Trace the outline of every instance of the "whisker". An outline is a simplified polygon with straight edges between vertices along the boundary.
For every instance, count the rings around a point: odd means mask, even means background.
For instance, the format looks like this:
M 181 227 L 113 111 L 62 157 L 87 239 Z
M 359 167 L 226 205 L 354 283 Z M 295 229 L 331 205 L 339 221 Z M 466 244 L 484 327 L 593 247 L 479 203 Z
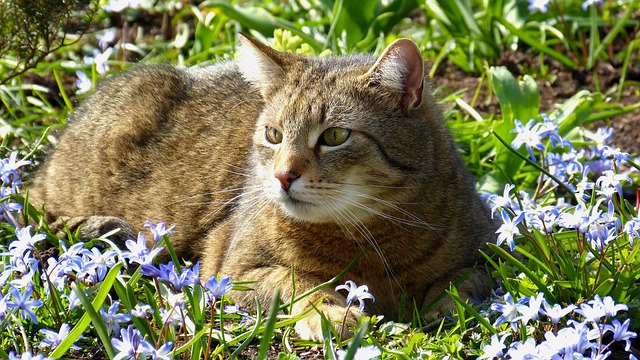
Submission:
M 362 221 L 359 220 L 352 212 L 347 209 L 335 209 L 342 215 L 364 238 L 372 247 L 381 260 L 384 269 L 389 279 L 390 289 L 395 289 L 391 282 L 393 280 L 399 287 L 400 284 L 395 273 L 383 252 L 375 237 Z M 333 198 L 337 201 L 341 201 L 341 199 Z M 362 246 L 358 243 L 362 249 L 362 247 Z
M 243 198 L 261 191 L 261 189 L 252 189 L 254 190 L 242 192 L 238 195 L 231 198 L 226 201 L 221 203 L 221 205 L 214 210 L 207 214 L 208 215 L 203 216 L 202 221 L 207 222 L 213 218 L 219 213 L 228 205 L 235 203 L 237 199 L 241 199 Z M 213 204 L 216 202 L 210 202 Z

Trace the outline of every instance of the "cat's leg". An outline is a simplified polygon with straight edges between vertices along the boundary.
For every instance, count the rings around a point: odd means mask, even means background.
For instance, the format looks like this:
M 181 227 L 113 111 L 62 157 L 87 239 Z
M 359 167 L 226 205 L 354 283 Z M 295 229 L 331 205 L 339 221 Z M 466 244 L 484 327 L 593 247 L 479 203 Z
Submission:
M 50 229 L 60 238 L 66 238 L 66 232 L 67 228 L 72 234 L 79 230 L 79 239 L 82 241 L 89 241 L 100 237 L 106 234 L 113 232 L 108 238 L 121 249 L 125 249 L 125 242 L 130 239 L 136 240 L 137 236 L 137 232 L 132 225 L 123 219 L 112 216 L 106 216 L 95 215 L 91 216 L 61 217 L 50 225 Z
M 309 314 L 295 324 L 295 330 L 301 338 L 317 341 L 321 341 L 323 337 L 322 332 L 320 311 L 339 331 L 344 318 L 347 324 L 357 323 L 362 314 L 354 307 L 347 308 L 345 298 L 330 287 L 315 292 L 294 303 L 292 310 L 292 315 Z M 232 281 L 256 281 L 256 283 L 248 286 L 254 286 L 254 291 L 232 291 L 229 296 L 243 305 L 254 305 L 256 297 L 265 306 L 271 302 L 275 289 L 280 289 L 280 296 L 284 303 L 290 303 L 294 294 L 292 284 L 291 268 L 277 265 L 256 268 L 232 274 Z M 295 298 L 323 282 L 319 279 L 311 275 L 295 273 Z M 230 269 L 223 266 L 221 273 L 225 275 L 230 274 Z M 350 334 L 348 325 L 345 329 L 345 334 Z
M 450 276 L 433 284 L 426 293 L 422 304 L 422 308 L 429 306 L 446 290 L 449 290 L 451 284 L 459 281 L 462 277 L 467 276 L 462 282 L 456 286 L 459 295 L 462 300 L 468 300 L 470 304 L 480 304 L 490 296 L 491 286 L 489 278 L 485 271 L 481 269 L 463 269 L 455 272 Z M 425 317 L 433 319 L 446 314 L 451 314 L 455 309 L 455 304 L 453 300 L 450 296 L 446 295 L 439 302 L 428 311 Z M 468 274 L 469 270 L 473 272 Z

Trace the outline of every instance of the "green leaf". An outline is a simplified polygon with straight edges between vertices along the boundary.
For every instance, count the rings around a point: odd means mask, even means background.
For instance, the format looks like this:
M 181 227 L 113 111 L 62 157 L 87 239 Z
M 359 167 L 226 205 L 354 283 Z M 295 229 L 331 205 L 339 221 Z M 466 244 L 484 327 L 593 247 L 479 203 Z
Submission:
M 226 1 L 216 0 L 207 0 L 200 4 L 201 7 L 211 9 L 218 9 L 226 15 L 240 23 L 244 27 L 255 30 L 266 36 L 272 36 L 275 29 L 281 28 L 290 31 L 301 38 L 317 52 L 322 51 L 322 45 L 317 42 L 313 37 L 305 33 L 294 24 L 284 19 L 279 18 L 273 15 L 263 8 L 255 7 L 246 7 L 234 6 Z

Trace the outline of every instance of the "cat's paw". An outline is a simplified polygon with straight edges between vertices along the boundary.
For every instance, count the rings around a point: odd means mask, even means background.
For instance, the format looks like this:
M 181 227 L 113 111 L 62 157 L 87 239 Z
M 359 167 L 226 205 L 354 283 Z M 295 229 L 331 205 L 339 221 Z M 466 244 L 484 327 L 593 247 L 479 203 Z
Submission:
M 342 326 L 343 318 L 346 322 L 343 335 L 343 339 L 352 335 L 350 328 L 353 324 L 357 324 L 360 318 L 363 314 L 355 308 L 351 307 L 347 310 L 347 308 L 343 306 L 331 305 L 322 305 L 319 309 L 339 333 Z M 296 323 L 295 330 L 301 338 L 319 342 L 323 340 L 323 336 L 321 322 L 322 322 L 321 315 L 315 312 Z M 348 311 L 346 318 L 344 313 Z
M 59 238 L 66 239 L 66 229 L 73 233 L 80 229 L 79 234 L 80 241 L 89 241 L 97 238 L 111 232 L 116 231 L 108 238 L 117 245 L 120 249 L 124 249 L 126 240 L 137 238 L 137 234 L 134 228 L 126 221 L 120 218 L 111 216 L 102 216 L 96 215 L 94 216 L 82 216 L 67 218 L 59 218 L 49 227 Z

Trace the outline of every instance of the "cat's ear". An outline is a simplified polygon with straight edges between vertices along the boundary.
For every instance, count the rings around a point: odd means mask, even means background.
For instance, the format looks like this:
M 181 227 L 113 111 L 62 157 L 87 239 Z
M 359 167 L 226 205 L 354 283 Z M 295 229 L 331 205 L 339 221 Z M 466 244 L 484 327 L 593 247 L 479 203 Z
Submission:
M 281 53 L 254 39 L 248 37 L 242 34 L 238 34 L 241 44 L 237 52 L 237 60 L 239 69 L 244 79 L 254 86 L 259 89 L 263 96 L 268 95 L 271 89 L 275 88 L 281 82 L 284 75 L 284 71 L 283 67 L 286 59 Z
M 393 92 L 402 94 L 402 105 L 406 110 L 410 110 L 419 107 L 422 101 L 422 97 L 424 85 L 424 62 L 420 51 L 417 45 L 412 41 L 405 38 L 395 40 L 389 45 L 368 72 L 369 79 L 374 83 L 387 88 Z

